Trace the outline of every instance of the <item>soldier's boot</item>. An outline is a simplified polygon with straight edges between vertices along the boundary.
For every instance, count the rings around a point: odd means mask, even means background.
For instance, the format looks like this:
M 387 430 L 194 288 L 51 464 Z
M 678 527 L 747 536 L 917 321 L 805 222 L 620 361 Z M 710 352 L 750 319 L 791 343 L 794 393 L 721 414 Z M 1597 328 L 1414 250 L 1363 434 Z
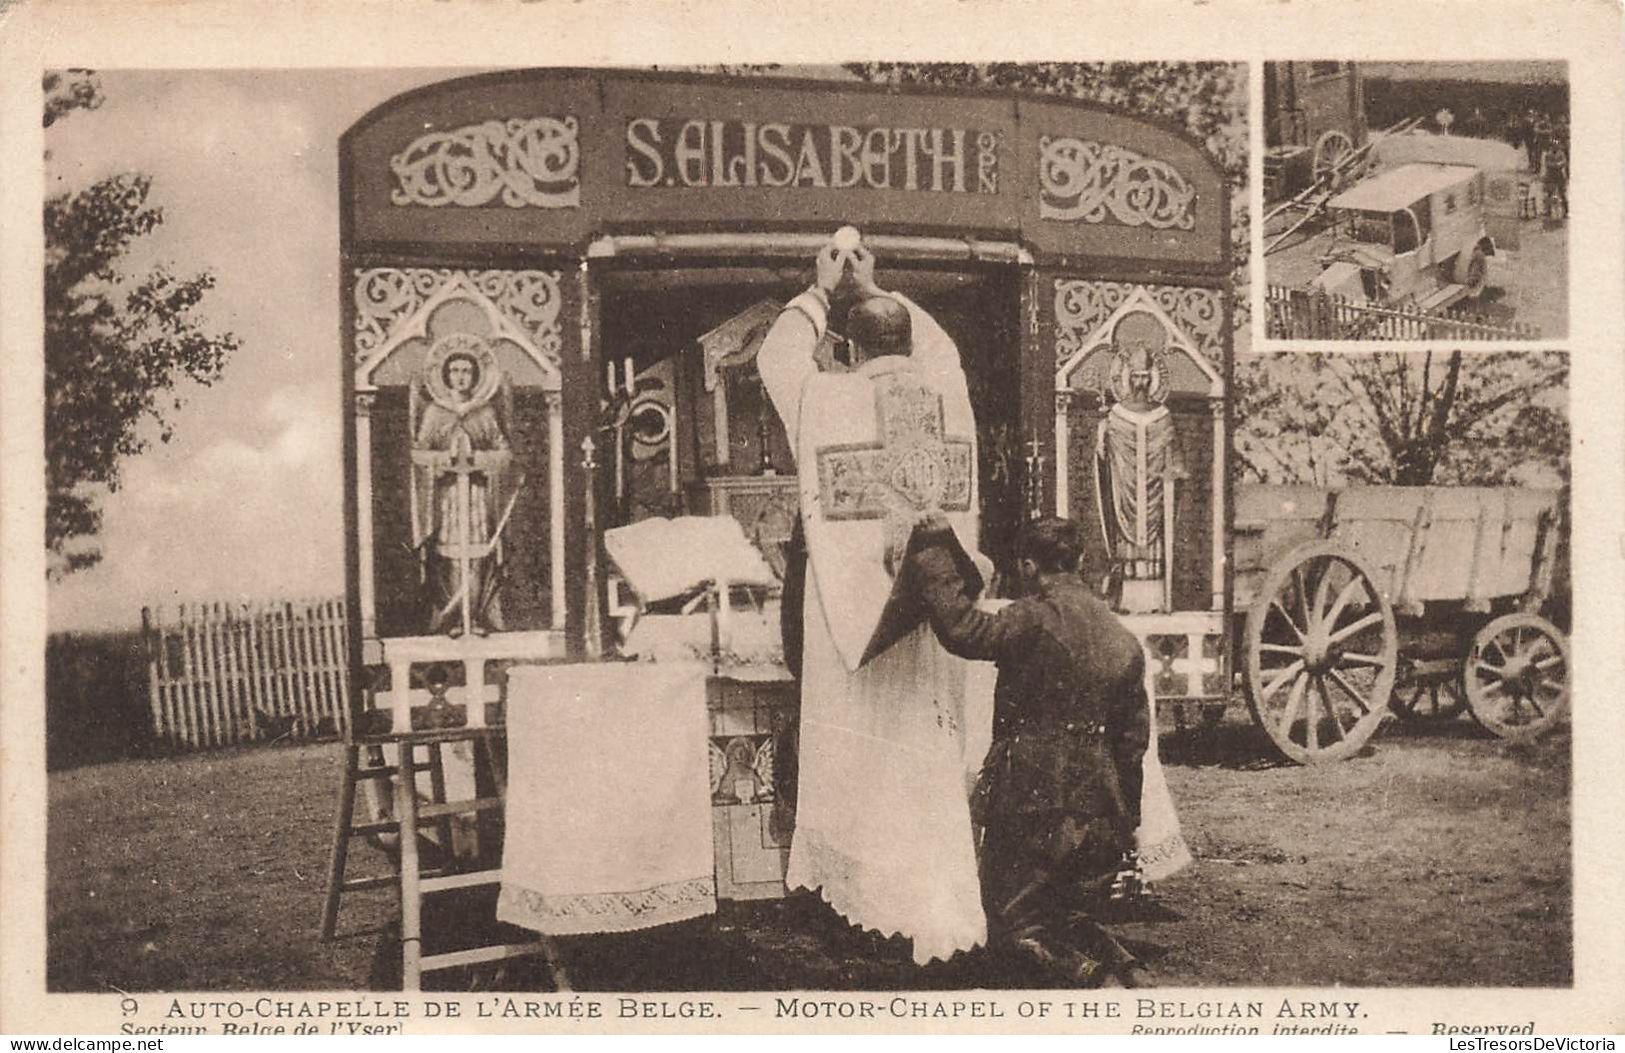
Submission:
M 1132 988 L 1153 986 L 1152 979 L 1140 961 L 1119 941 L 1086 912 L 1074 911 L 1068 915 L 1068 931 L 1072 941 L 1092 957 L 1099 960 L 1104 974 L 1101 986 L 1112 988 Z
M 1040 923 L 1026 925 L 1010 933 L 1010 942 L 1022 955 L 1037 965 L 1061 987 L 1080 987 L 1089 988 L 1101 986 L 1108 973 L 1103 967 L 1103 963 L 1076 946 L 1059 930 Z

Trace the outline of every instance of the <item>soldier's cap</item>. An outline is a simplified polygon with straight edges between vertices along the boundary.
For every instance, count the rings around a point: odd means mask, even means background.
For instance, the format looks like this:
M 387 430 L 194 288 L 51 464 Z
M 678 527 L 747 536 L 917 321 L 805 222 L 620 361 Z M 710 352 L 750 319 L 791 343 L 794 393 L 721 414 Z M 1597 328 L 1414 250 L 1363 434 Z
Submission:
M 907 308 L 891 296 L 871 296 L 855 304 L 849 311 L 846 328 L 848 338 L 870 357 L 889 355 L 907 355 L 911 353 L 912 333 L 911 321 Z

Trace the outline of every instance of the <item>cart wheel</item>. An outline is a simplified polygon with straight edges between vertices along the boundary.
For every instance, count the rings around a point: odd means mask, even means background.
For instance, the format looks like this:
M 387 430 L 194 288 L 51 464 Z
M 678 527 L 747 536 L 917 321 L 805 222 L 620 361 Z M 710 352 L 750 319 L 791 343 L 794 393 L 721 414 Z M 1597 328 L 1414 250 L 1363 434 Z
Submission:
M 1316 186 L 1324 190 L 1336 191 L 1353 178 L 1354 173 L 1350 167 L 1338 168 L 1339 163 L 1355 148 L 1352 139 L 1345 133 L 1339 130 L 1328 130 L 1317 139 L 1314 149 L 1312 163 L 1312 175 Z
M 1466 707 L 1463 688 L 1456 678 L 1446 680 L 1414 681 L 1397 686 L 1391 706 L 1395 714 L 1403 720 L 1412 722 L 1448 720 L 1457 717 Z
M 1555 723 L 1568 702 L 1570 659 L 1567 643 L 1562 633 L 1548 621 L 1533 613 L 1515 613 L 1492 620 L 1475 637 L 1464 668 L 1465 694 L 1473 716 L 1483 727 L 1505 740 L 1522 741 L 1541 735 Z
M 1312 542 L 1293 550 L 1270 569 L 1245 622 L 1248 702 L 1254 717 L 1285 756 L 1302 764 L 1342 760 L 1356 753 L 1379 727 L 1389 710 L 1398 661 L 1397 627 L 1392 609 L 1363 562 L 1346 548 L 1333 542 Z

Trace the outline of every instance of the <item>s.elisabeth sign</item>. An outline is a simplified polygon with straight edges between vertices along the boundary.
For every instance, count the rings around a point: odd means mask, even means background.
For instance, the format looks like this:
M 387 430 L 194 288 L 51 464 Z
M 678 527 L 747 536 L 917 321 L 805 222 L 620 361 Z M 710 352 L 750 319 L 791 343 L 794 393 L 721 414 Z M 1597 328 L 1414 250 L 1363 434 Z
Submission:
M 802 124 L 729 120 L 669 119 L 638 117 L 626 123 L 628 187 L 778 187 L 891 190 L 994 194 L 998 193 L 999 134 L 956 127 L 900 127 Z
M 1185 134 L 1108 110 L 1065 101 L 975 93 L 919 93 L 767 78 L 676 77 L 612 71 L 537 70 L 458 79 L 402 95 L 364 117 L 345 137 L 346 239 L 353 249 L 435 244 L 554 246 L 574 252 L 604 232 L 826 229 L 849 221 L 869 231 L 1018 240 L 1039 256 L 1141 259 L 1215 273 L 1224 268 L 1229 194 L 1213 161 Z

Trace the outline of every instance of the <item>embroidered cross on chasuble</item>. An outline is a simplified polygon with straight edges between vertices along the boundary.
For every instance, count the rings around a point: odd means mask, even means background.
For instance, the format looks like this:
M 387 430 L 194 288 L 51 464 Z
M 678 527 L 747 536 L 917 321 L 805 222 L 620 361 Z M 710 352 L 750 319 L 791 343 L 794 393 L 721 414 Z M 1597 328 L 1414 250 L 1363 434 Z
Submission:
M 861 391 L 848 388 L 820 407 L 828 412 L 802 415 L 802 429 L 819 433 L 821 440 L 872 434 L 867 441 L 814 441 L 812 479 L 804 481 L 804 500 L 814 497 L 808 522 L 809 542 L 831 623 L 846 623 L 836 634 L 847 668 L 856 668 L 910 629 L 919 619 L 909 616 L 906 598 L 891 595 L 891 574 L 899 562 L 916 525 L 932 513 L 942 513 L 974 536 L 976 458 L 973 421 L 966 406 L 956 413 L 946 412 L 943 395 L 913 370 L 899 369 L 865 378 Z M 814 482 L 817 495 L 805 493 L 806 482 Z M 857 398 L 871 403 L 859 410 Z
M 889 524 L 911 524 L 931 512 L 964 511 L 970 510 L 974 448 L 970 437 L 945 436 L 942 396 L 913 378 L 896 374 L 884 377 L 875 390 L 878 442 L 830 445 L 816 451 L 822 513 L 829 519 L 887 519 Z

